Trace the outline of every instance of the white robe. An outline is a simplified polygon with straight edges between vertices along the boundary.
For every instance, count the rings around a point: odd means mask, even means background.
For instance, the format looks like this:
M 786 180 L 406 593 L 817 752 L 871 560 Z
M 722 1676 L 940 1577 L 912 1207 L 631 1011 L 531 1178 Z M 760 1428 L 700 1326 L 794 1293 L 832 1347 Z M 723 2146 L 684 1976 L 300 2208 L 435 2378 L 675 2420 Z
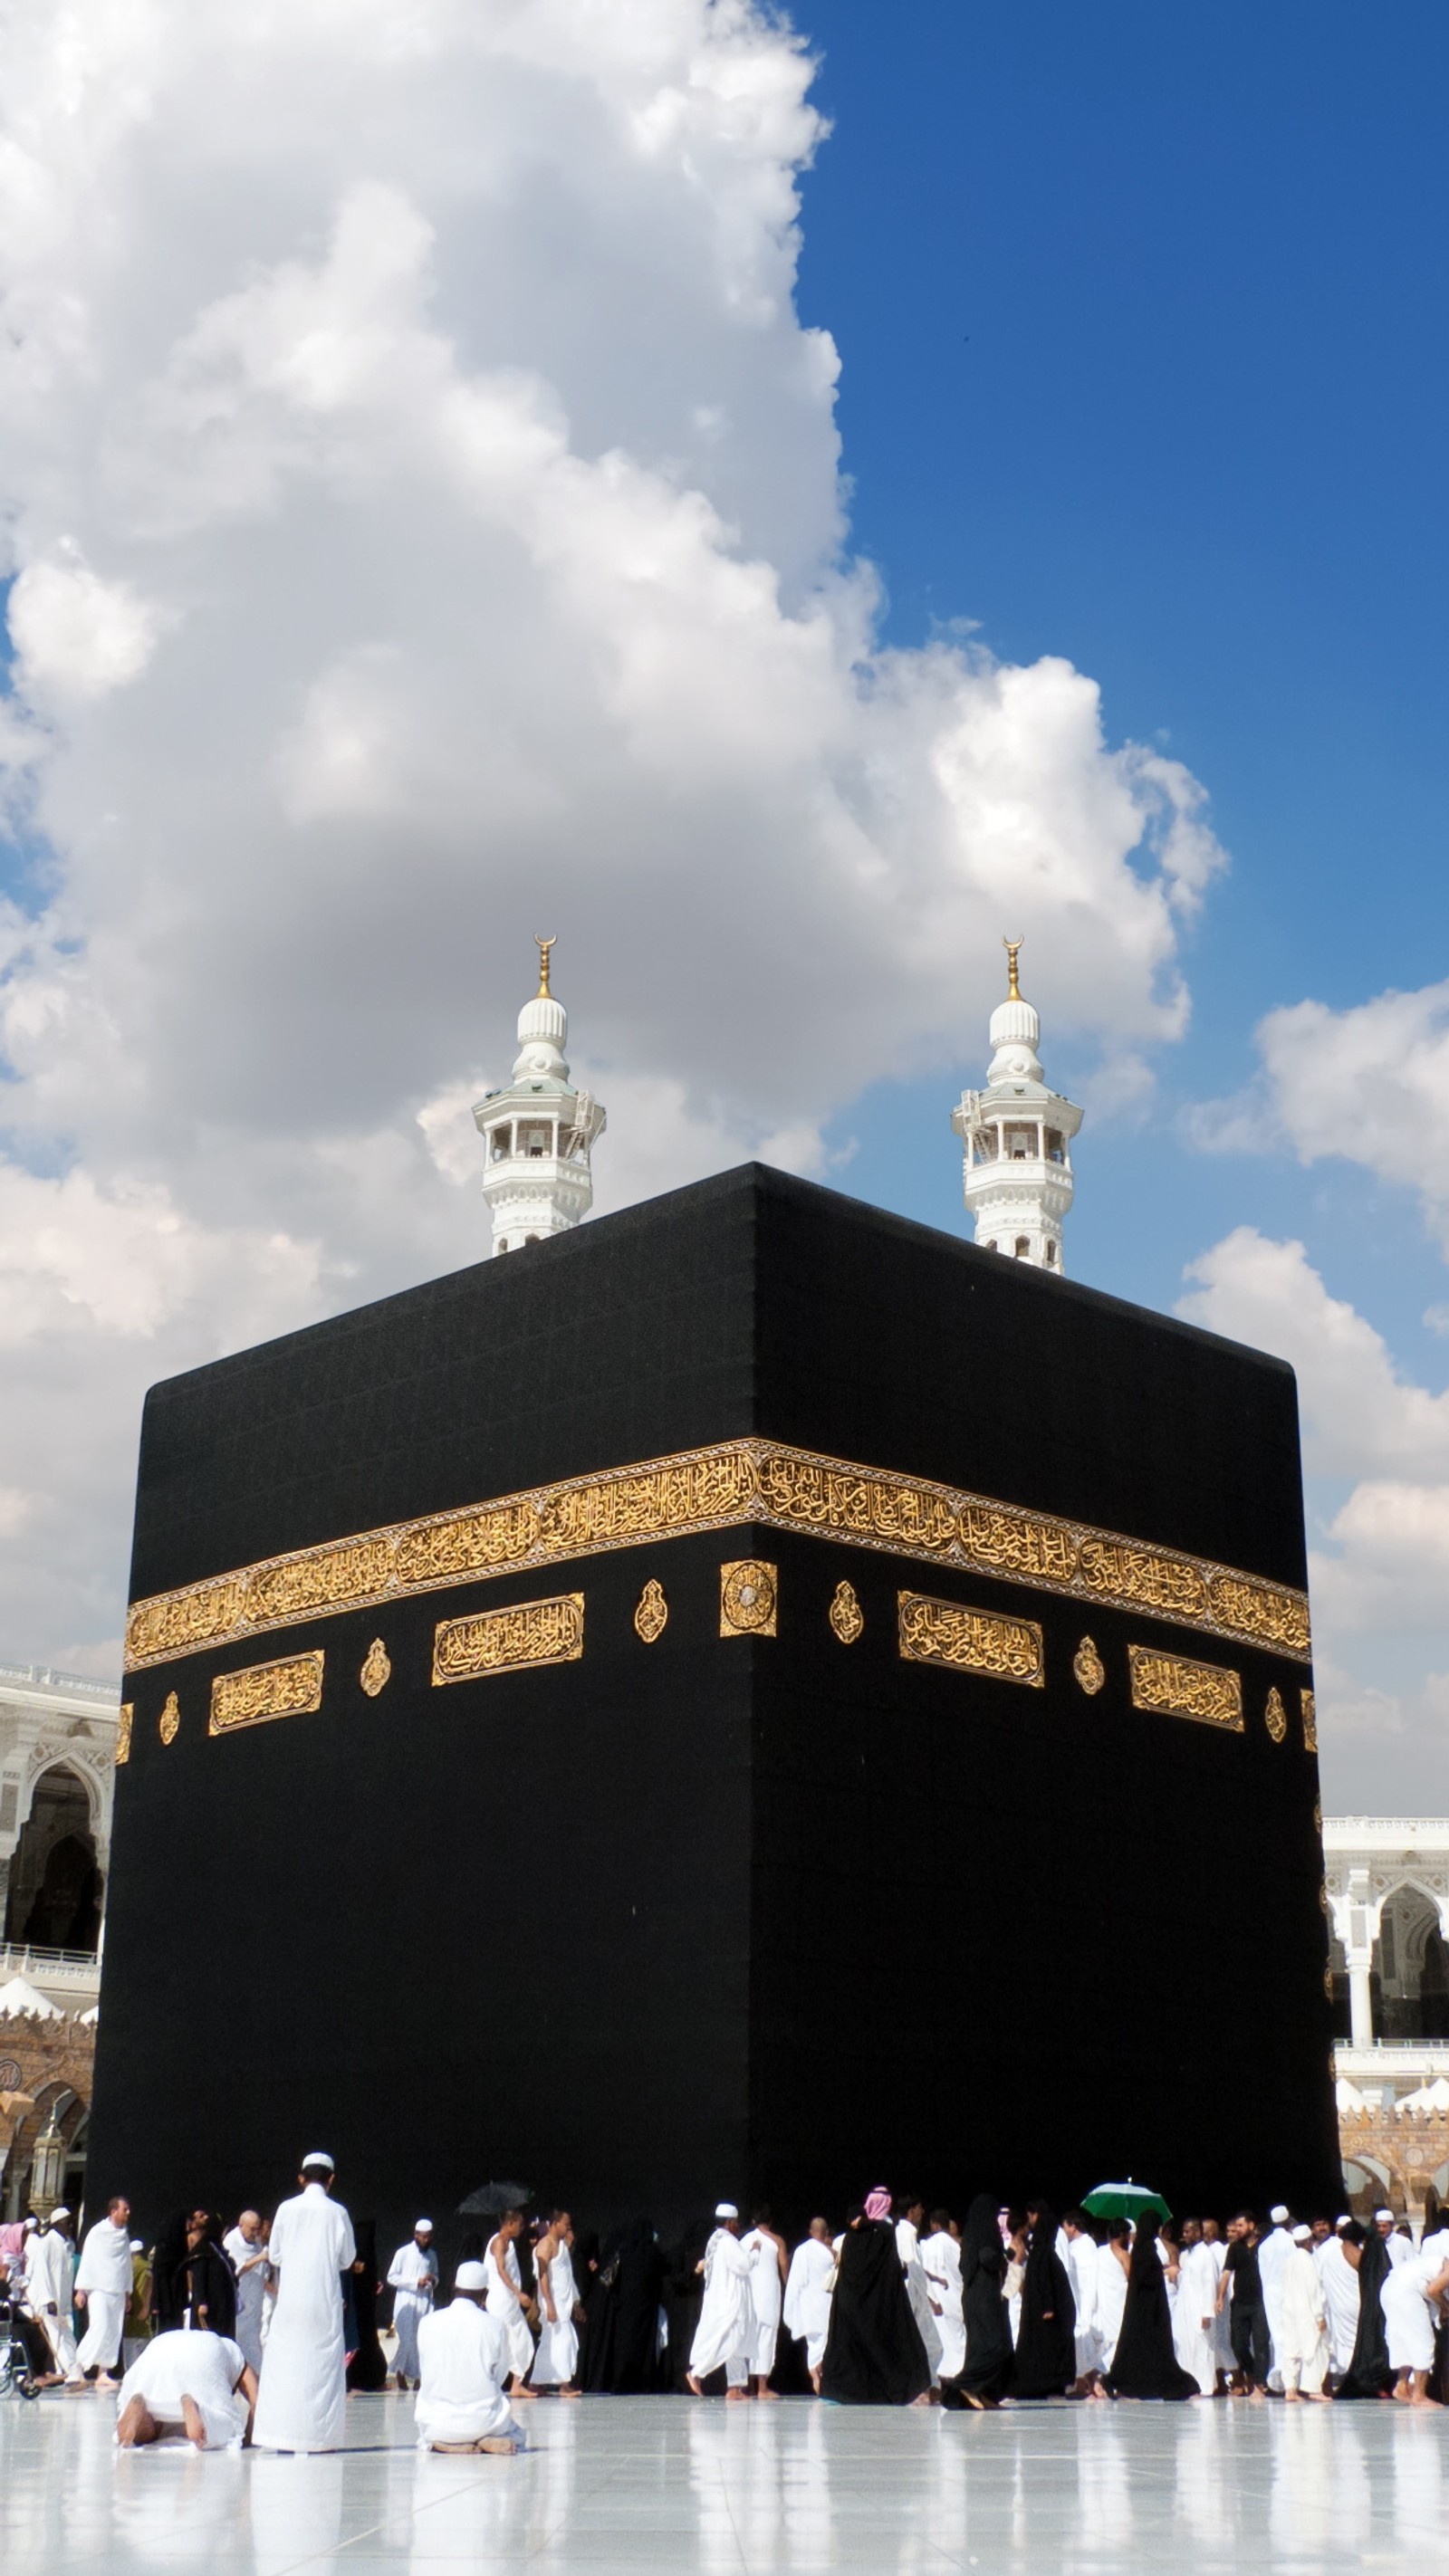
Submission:
M 544 2268 L 537 2260 L 539 2312 L 539 2341 L 531 2379 L 535 2386 L 560 2386 L 572 2382 L 577 2368 L 579 2341 L 572 2314 L 578 2296 L 569 2247 L 561 2242 L 547 2268 L 547 2291 L 554 2304 L 557 2322 L 549 2323 L 545 2293 Z
M 1099 2352 L 1099 2367 L 1105 2372 L 1111 2370 L 1125 2310 L 1127 2275 L 1109 2243 L 1097 2249 L 1095 2318 Z
M 117 2419 L 138 2395 L 163 2434 L 179 2434 L 184 2428 L 183 2399 L 190 2396 L 202 2417 L 207 2449 L 241 2449 L 245 2433 L 249 2405 L 239 2386 L 246 2361 L 237 2343 L 206 2330 L 173 2329 L 146 2343 L 117 2390 Z
M 293 2452 L 327 2451 L 341 2447 L 346 2399 L 344 2320 L 341 2276 L 357 2259 L 350 2217 L 319 2184 L 311 2183 L 276 2209 L 268 2255 L 278 2280 L 274 2318 L 264 2351 L 253 2437 L 257 2447 Z
M 1080 2380 L 1097 2368 L 1100 2348 L 1096 2325 L 1097 2289 L 1097 2248 L 1093 2239 L 1083 2232 L 1069 2238 L 1063 2229 L 1059 2234 L 1058 2244 L 1073 2293 L 1075 2312 L 1074 2328 L 1076 2373 Z
M 511 2283 L 515 2292 L 521 2291 L 522 2279 L 516 2246 L 511 2239 L 503 2250 L 504 2259 L 501 2271 L 494 2249 L 502 2240 L 494 2237 L 485 2256 L 485 2271 L 487 2278 L 487 2313 L 497 2319 L 503 2329 L 512 2373 L 521 2382 L 526 2378 L 534 2360 L 534 2342 L 527 2318 L 517 2297 L 511 2295 L 506 2283 Z
M 930 2234 L 920 2245 L 920 2258 L 935 2311 L 934 2322 L 941 2347 L 940 2378 L 954 2380 L 965 2366 L 965 2343 L 960 2242 L 944 2229 Z
M 52 2227 L 30 2234 L 25 2246 L 25 2299 L 30 2314 L 38 2321 L 52 2349 L 56 2369 L 72 2382 L 80 2377 L 76 2342 L 72 2328 L 72 2250 L 67 2239 Z
M 1332 2372 L 1341 2377 L 1348 2372 L 1356 2340 L 1360 2315 L 1359 2275 L 1347 2258 L 1341 2238 L 1335 2234 L 1318 2249 L 1316 2257 L 1326 2307 Z
M 1391 2269 L 1395 2269 L 1414 2258 L 1415 2250 L 1411 2240 L 1399 2234 L 1395 2228 L 1385 2239 Z
M 756 2248 L 750 2280 L 753 2326 L 748 2368 L 751 2377 L 768 2379 L 775 2366 L 783 2303 L 783 2291 L 777 2246 L 772 2234 L 752 2228 L 741 2241 L 746 2251 Z
M 1180 2367 L 1196 2379 L 1201 2393 L 1207 2397 L 1215 2393 L 1217 2366 L 1214 2329 L 1218 2275 L 1211 2246 L 1200 2242 L 1184 2250 L 1180 2258 L 1178 2291 L 1172 2319 L 1174 2348 Z
M 1231 2373 L 1235 2367 L 1231 2341 L 1230 2296 L 1219 2313 L 1215 2306 L 1213 2336 L 1214 2354 L 1219 2372 Z M 1208 2247 L 1213 2262 L 1216 2290 L 1221 2288 L 1226 2268 L 1227 2245 L 1219 2238 Z
M 805 2341 L 807 2368 L 820 2369 L 829 2332 L 836 2259 L 834 2248 L 810 2236 L 795 2249 L 784 2290 L 783 2319 L 787 2332 L 795 2339 Z
M 117 2227 L 107 2217 L 87 2231 L 75 2277 L 75 2288 L 86 2293 L 86 2329 L 76 2358 L 82 2372 L 94 2367 L 110 2372 L 119 2357 L 124 2318 L 133 2283 L 129 2233 Z
M 420 2449 L 435 2443 L 469 2443 L 488 2437 L 512 2436 L 522 2448 L 522 2435 L 503 2392 L 511 2361 L 503 2320 L 465 2298 L 456 2298 L 444 2309 L 426 2314 L 418 2321 L 417 2336 L 421 2383 L 413 2412 Z
M 1296 2387 L 1313 2394 L 1321 2389 L 1329 2361 L 1325 2297 L 1318 2265 L 1309 2246 L 1294 2246 L 1279 2273 L 1279 2338 L 1275 2350 L 1285 2389 Z
M 943 2345 L 938 2322 L 932 2310 L 930 2290 L 921 2258 L 918 2234 L 912 2222 L 903 2218 L 896 2222 L 896 2242 L 911 2309 L 926 2352 L 933 2388 L 939 2385 L 943 2355 Z
M 1258 2246 L 1258 2265 L 1263 2294 L 1263 2303 L 1271 2347 L 1271 2360 L 1268 2385 L 1272 2388 L 1282 2388 L 1278 2356 L 1281 2334 L 1281 2284 L 1283 2272 L 1294 2250 L 1292 2236 L 1284 2225 L 1276 2223 Z
M 1384 2279 L 1379 2293 L 1385 2321 L 1389 2363 L 1393 2370 L 1427 2371 L 1432 2367 L 1434 2355 L 1434 2322 L 1436 2313 L 1424 2293 L 1443 2267 L 1437 2254 L 1416 2254 L 1391 2270 Z
M 413 2237 L 395 2253 L 386 2280 L 394 2292 L 393 2323 L 396 2335 L 395 2372 L 415 2380 L 419 2375 L 417 2335 L 420 2319 L 431 2311 L 438 2272 L 437 2258 L 431 2247 L 421 2248 Z
M 235 2227 L 223 2238 L 223 2250 L 231 2261 L 237 2276 L 237 2308 L 235 2338 L 251 2368 L 260 2375 L 263 2346 L 262 2324 L 267 2284 L 267 2251 L 259 2237 L 252 2243 Z
M 717 2227 L 710 2239 L 705 2254 L 704 2292 L 699 2322 L 692 2342 L 689 2365 L 690 2374 L 702 2380 L 723 2365 L 730 2386 L 746 2385 L 756 2326 L 751 2277 L 758 2250 L 750 2251 L 724 2227 Z

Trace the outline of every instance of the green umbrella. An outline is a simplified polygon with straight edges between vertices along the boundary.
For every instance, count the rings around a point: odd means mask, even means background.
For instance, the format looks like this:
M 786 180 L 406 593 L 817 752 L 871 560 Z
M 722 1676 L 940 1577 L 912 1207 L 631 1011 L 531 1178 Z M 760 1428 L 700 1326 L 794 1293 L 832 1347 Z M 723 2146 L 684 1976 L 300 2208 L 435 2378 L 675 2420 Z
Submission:
M 1082 2206 L 1090 2215 L 1108 2218 L 1123 2218 L 1134 2222 L 1146 2212 L 1164 2219 L 1171 2219 L 1171 2211 L 1162 2196 L 1129 2180 L 1125 2182 L 1105 2183 L 1096 2187 L 1085 2196 Z

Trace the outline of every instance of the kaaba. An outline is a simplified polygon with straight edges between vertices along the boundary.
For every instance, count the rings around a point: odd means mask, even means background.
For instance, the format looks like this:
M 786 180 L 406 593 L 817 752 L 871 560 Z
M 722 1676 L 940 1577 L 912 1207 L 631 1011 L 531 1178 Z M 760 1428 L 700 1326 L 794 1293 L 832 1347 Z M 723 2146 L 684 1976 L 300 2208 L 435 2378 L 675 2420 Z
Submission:
M 1279 1361 L 768 1169 L 750 1165 L 159 1384 L 145 1405 L 89 2179 L 156 2218 L 172 2206 L 270 2204 L 316 2144 L 337 2157 L 340 2196 L 401 2240 L 422 2208 L 442 2222 L 480 2182 L 517 2177 L 599 2226 L 638 2212 L 677 2229 L 725 2194 L 798 2224 L 884 2181 L 959 2208 L 972 2190 L 1067 2199 L 1130 2172 L 1183 2209 L 1341 2205 L 1295 1381 Z

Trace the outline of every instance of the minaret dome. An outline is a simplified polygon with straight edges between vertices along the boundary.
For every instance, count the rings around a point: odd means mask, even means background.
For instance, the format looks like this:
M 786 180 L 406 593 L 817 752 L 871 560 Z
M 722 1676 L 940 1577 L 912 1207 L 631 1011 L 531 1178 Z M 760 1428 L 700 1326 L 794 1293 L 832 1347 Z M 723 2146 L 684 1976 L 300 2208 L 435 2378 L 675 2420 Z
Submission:
M 1022 939 L 1004 940 L 1009 962 L 1009 993 L 990 1015 L 989 1036 L 993 1051 L 985 1090 L 964 1092 L 951 1124 L 963 1143 L 963 1191 L 966 1207 L 974 1217 L 978 1244 L 1062 1274 L 1062 1223 L 1075 1194 L 1070 1145 L 1082 1122 L 1082 1109 L 1046 1087 L 1039 1055 L 1040 1016 L 1020 992 L 1018 962 Z
M 566 1008 L 551 992 L 550 967 L 554 937 L 536 939 L 541 959 L 538 991 L 521 1009 L 517 1022 L 518 1051 L 510 1085 L 487 1094 L 472 1113 L 488 1150 L 482 1189 L 492 1211 L 493 1254 L 512 1251 L 575 1226 L 592 1206 L 591 1148 L 606 1125 L 606 1113 L 588 1092 L 572 1088 L 565 1051 L 568 1028 Z

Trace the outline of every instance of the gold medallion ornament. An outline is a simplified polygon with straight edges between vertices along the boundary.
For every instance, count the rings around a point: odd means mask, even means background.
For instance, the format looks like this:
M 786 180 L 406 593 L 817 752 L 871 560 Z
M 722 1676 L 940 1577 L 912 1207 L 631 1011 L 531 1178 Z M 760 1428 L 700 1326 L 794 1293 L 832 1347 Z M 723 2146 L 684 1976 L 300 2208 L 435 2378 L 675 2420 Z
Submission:
M 774 1564 L 753 1560 L 727 1562 L 721 1566 L 720 1636 L 739 1634 L 776 1636 L 778 1572 Z
M 1300 1696 L 1302 1726 L 1305 1749 L 1315 1751 L 1319 1748 L 1316 1728 L 1316 1716 L 1315 1695 L 1312 1689 L 1301 1689 Z
M 1323 1979 L 1324 1991 L 1326 1999 L 1332 2002 L 1334 1995 L 1334 1977 L 1331 1963 L 1325 1965 Z
M 1236 1671 L 1134 1645 L 1128 1646 L 1132 1704 L 1140 1709 L 1180 1715 L 1238 1732 L 1244 1732 L 1241 1677 Z
M 652 1645 L 662 1635 L 668 1619 L 668 1606 L 661 1584 L 655 1579 L 651 1579 L 645 1584 L 634 1613 L 634 1626 L 642 1641 Z
M 385 1687 L 391 1676 L 392 1668 L 383 1640 L 376 1638 L 372 1641 L 362 1665 L 359 1677 L 362 1690 L 371 1698 L 376 1698 Z
M 899 1652 L 903 1659 L 986 1675 L 1040 1688 L 1045 1684 L 1043 1631 L 1034 1623 L 902 1591 L 898 1596 Z
M 1089 1695 L 1095 1695 L 1103 1688 L 1106 1678 L 1105 1666 L 1092 1638 L 1084 1635 L 1073 1659 L 1073 1673 L 1081 1689 Z
M 122 1703 L 119 1710 L 114 1762 L 118 1768 L 130 1761 L 134 1709 L 132 1703 Z
M 1320 1884 L 1319 1898 L 1320 1906 L 1325 1917 L 1331 1917 L 1331 1902 L 1326 1880 Z
M 158 1731 L 162 1744 L 169 1747 L 177 1735 L 180 1721 L 178 1695 L 173 1691 L 166 1698 L 159 1718 Z
M 469 1617 L 437 1624 L 432 1678 L 435 1686 L 526 1668 L 573 1662 L 582 1657 L 584 1632 L 584 1594 L 575 1593 L 484 1611 Z
M 323 1650 L 312 1651 L 215 1676 L 212 1685 L 208 1735 L 215 1737 L 278 1718 L 317 1711 L 321 1706 L 325 1660 Z
M 896 1471 L 852 1464 L 746 1435 L 714 1446 L 605 1470 L 293 1551 L 134 1603 L 127 1617 L 127 1670 L 138 1670 L 206 1649 L 248 1641 L 264 1631 L 493 1577 L 515 1575 L 646 1542 L 724 1529 L 779 1528 L 1023 1586 L 1264 1648 L 1307 1664 L 1310 1652 L 1307 1595 L 1241 1570 Z
M 1321 1834 L 1323 1821 L 1321 1801 L 1316 1798 L 1313 1813 L 1315 1830 Z
M 1265 1722 L 1269 1735 L 1275 1743 L 1280 1744 L 1285 1740 L 1287 1729 L 1287 1718 L 1281 1693 L 1276 1686 L 1269 1689 L 1265 1706 Z
M 857 1595 L 849 1580 L 842 1580 L 837 1586 L 828 1614 L 830 1626 L 839 1641 L 848 1645 L 857 1641 L 863 1632 L 864 1621 Z

